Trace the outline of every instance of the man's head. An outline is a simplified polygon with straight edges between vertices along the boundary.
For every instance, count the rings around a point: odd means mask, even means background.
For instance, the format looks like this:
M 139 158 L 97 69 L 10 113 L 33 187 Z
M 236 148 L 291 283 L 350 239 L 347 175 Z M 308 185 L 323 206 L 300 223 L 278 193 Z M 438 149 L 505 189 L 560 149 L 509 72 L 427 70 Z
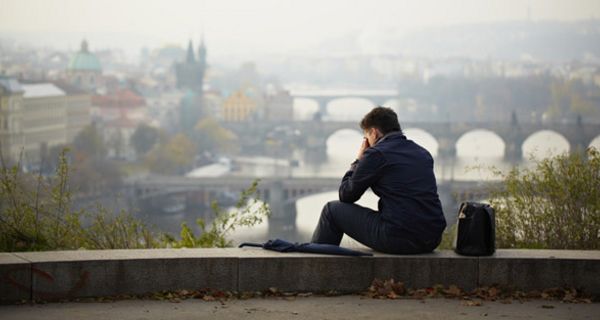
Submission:
M 384 107 L 378 106 L 365 115 L 361 121 L 360 126 L 364 133 L 368 141 L 371 146 L 383 136 L 390 132 L 397 131 L 401 131 L 400 125 L 396 114 L 392 109 Z

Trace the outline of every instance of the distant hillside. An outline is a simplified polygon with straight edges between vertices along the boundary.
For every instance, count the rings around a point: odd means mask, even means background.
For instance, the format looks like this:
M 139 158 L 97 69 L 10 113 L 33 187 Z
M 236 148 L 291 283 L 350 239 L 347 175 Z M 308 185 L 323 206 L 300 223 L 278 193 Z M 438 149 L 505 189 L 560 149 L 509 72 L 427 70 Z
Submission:
M 560 62 L 564 61 L 590 59 L 600 62 L 600 20 L 590 20 L 570 22 L 550 21 L 514 21 L 473 24 L 431 28 L 424 29 L 402 34 L 393 30 L 382 30 L 378 33 L 372 30 L 367 34 L 358 35 L 354 33 L 338 39 L 332 39 L 319 47 L 322 52 L 373 52 L 372 48 L 376 47 L 379 54 L 399 54 L 415 56 L 440 57 L 454 56 L 477 58 L 508 59 L 512 60 L 531 57 L 536 60 Z

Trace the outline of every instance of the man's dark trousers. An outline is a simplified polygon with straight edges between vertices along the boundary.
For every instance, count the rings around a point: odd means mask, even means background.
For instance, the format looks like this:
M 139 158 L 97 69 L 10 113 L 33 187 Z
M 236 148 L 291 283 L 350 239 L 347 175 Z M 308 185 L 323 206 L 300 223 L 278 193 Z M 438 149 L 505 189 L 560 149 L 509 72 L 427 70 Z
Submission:
M 339 245 L 342 239 L 344 233 L 361 243 L 379 252 L 401 254 L 412 254 L 432 251 L 438 246 L 440 241 L 432 243 L 424 243 L 415 239 L 408 235 L 395 235 L 391 230 L 392 226 L 382 220 L 380 214 L 376 211 L 356 204 L 337 201 L 330 201 L 324 206 L 317 226 L 313 234 L 311 242 Z

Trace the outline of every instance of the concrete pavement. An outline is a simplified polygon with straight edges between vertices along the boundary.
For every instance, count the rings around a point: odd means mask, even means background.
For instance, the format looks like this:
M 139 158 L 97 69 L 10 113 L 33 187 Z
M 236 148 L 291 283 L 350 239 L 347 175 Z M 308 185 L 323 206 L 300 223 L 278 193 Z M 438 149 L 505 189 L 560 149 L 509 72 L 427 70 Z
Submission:
M 152 300 L 127 300 L 111 302 L 75 302 L 42 304 L 8 305 L 0 306 L 0 319 L 8 320 L 15 319 L 45 320 L 86 319 L 96 320 L 103 319 L 123 319 L 127 320 L 140 319 L 150 320 L 155 319 L 310 319 L 417 319 L 422 320 L 433 319 L 437 320 L 468 319 L 597 319 L 600 312 L 600 303 L 582 304 L 572 304 L 543 300 L 532 300 L 521 303 L 517 301 L 507 304 L 496 302 L 482 301 L 480 306 L 468 306 L 464 301 L 456 299 L 432 298 L 421 300 L 411 299 L 385 300 L 373 299 L 355 295 L 331 297 L 318 296 L 291 298 L 272 297 L 243 300 L 237 299 L 223 302 L 192 299 L 178 303 Z

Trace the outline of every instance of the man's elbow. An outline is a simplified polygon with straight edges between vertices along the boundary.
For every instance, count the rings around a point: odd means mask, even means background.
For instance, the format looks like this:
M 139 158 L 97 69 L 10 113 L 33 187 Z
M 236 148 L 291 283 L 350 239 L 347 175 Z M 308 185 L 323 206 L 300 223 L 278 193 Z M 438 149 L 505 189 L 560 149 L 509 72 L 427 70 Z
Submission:
M 360 197 L 350 193 L 340 191 L 339 194 L 339 198 L 340 202 L 349 203 L 353 203 L 359 200 Z

